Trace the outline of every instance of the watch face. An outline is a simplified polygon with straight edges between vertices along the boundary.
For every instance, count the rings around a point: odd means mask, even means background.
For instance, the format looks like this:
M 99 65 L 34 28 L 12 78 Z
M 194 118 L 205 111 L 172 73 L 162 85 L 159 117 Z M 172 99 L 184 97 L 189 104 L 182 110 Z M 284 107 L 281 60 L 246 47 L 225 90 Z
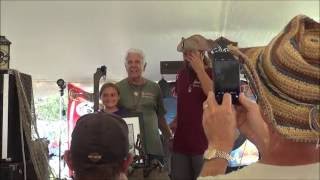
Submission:
M 216 153 L 216 150 L 214 149 L 209 149 L 205 151 L 204 155 L 204 159 L 208 159 L 209 160 L 215 157 Z

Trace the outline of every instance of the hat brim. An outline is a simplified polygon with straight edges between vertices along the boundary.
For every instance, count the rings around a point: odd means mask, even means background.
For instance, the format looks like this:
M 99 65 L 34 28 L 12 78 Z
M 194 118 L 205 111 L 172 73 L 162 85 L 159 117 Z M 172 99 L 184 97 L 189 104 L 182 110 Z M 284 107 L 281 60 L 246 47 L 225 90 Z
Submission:
M 184 39 L 182 39 L 178 45 L 177 47 L 177 51 L 179 52 L 194 51 L 211 51 L 214 46 L 215 46 L 215 42 L 214 41 L 210 39 L 206 39 L 206 45 L 201 47 L 184 47 L 183 43 L 184 41 Z
M 270 61 L 270 59 L 262 59 L 263 53 L 267 53 L 264 51 L 268 51 L 267 47 L 254 47 L 241 50 L 249 59 L 252 66 L 258 75 L 258 81 L 263 82 L 260 85 L 262 91 L 261 94 L 255 92 L 258 97 L 258 105 L 262 106 L 261 110 L 263 114 L 271 114 L 267 119 L 269 123 L 271 123 L 280 134 L 286 138 L 301 142 L 316 142 L 318 139 L 318 135 L 314 131 L 310 130 L 309 125 L 309 112 L 311 111 L 312 107 L 303 104 L 298 105 L 292 102 L 285 100 L 278 96 L 277 92 L 272 91 L 267 85 L 268 84 L 261 76 L 258 69 L 260 61 Z M 249 83 L 254 92 L 257 86 L 257 81 L 251 80 L 255 82 Z M 263 98 L 260 96 L 264 96 L 267 101 L 267 104 L 259 99 Z M 248 73 L 249 69 L 244 67 L 246 73 Z M 268 103 L 271 108 L 263 108 L 268 106 Z

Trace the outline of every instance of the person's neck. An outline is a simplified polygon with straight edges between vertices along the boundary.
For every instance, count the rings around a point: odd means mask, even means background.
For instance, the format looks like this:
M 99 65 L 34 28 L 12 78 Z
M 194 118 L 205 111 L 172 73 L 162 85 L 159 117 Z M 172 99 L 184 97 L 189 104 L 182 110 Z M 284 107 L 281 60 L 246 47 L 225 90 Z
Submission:
M 121 172 L 119 176 L 119 180 L 128 180 L 127 176 L 123 173 Z
M 265 164 L 285 166 L 302 165 L 320 162 L 319 156 L 320 152 L 320 148 L 316 148 L 316 144 L 308 143 L 303 143 L 295 142 L 291 140 L 280 137 L 280 135 L 276 135 L 275 137 L 270 140 L 270 144 L 266 150 L 262 154 L 260 162 Z
M 118 110 L 120 109 L 117 107 L 113 107 L 111 108 L 105 108 L 104 111 L 109 113 L 113 113 L 117 111 Z
M 128 179 L 125 173 L 121 172 L 119 173 L 121 174 L 114 176 L 116 177 L 111 178 L 113 179 L 118 180 L 128 180 Z M 86 180 L 97 179 L 89 176 L 84 176 L 82 177 L 75 175 L 74 180 Z
M 139 77 L 135 78 L 128 78 L 128 82 L 133 85 L 141 85 L 145 83 L 145 79 L 142 77 Z

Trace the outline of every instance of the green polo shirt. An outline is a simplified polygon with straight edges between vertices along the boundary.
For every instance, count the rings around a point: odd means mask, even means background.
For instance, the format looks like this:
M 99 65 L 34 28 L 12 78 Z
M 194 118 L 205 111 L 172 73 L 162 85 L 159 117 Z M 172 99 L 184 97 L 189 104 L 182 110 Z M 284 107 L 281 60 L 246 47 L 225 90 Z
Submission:
M 127 78 L 117 83 L 120 91 L 120 98 L 119 105 L 133 112 L 143 112 L 143 124 L 144 138 L 146 153 L 150 154 L 163 156 L 163 151 L 159 133 L 158 126 L 158 117 L 164 116 L 166 112 L 164 106 L 159 85 L 156 83 L 146 79 L 146 82 L 142 85 L 135 85 L 129 84 Z

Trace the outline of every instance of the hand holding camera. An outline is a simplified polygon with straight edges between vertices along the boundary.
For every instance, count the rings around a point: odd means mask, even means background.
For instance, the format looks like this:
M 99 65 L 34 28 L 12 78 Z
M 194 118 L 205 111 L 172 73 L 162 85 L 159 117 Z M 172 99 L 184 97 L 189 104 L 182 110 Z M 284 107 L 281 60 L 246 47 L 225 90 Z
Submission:
M 237 123 L 236 122 L 236 113 L 232 105 L 232 98 L 230 94 L 226 93 L 223 97 L 223 101 L 220 106 L 215 99 L 214 95 L 211 90 L 208 94 L 207 100 L 203 104 L 203 122 L 202 120 L 204 131 L 208 141 L 208 147 L 221 150 L 225 152 L 230 152 L 237 137 L 236 130 Z

